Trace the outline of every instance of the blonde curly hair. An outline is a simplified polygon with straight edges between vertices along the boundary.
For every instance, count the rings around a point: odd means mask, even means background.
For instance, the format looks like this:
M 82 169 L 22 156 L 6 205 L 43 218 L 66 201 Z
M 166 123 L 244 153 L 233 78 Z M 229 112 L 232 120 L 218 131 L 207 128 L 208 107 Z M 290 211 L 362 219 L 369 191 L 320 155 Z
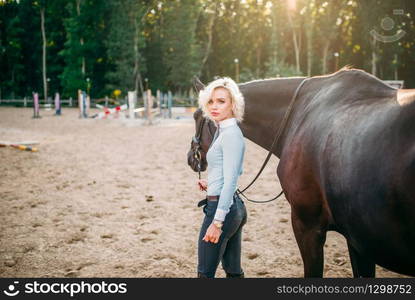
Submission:
M 224 88 L 228 90 L 231 96 L 232 110 L 235 117 L 238 122 L 242 122 L 243 120 L 245 104 L 243 95 L 240 91 L 238 86 L 235 81 L 228 77 L 222 77 L 211 82 L 203 89 L 199 93 L 198 102 L 201 109 L 203 113 L 203 116 L 208 118 L 212 120 L 207 108 L 207 105 L 212 96 L 213 92 L 216 88 Z

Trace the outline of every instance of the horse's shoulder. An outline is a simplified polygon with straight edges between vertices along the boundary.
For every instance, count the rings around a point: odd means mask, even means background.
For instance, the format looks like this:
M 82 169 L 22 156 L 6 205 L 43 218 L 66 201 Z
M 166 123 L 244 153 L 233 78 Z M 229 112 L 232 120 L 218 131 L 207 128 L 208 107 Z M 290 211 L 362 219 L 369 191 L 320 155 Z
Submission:
M 396 92 L 396 88 L 393 87 L 383 81 L 377 77 L 365 71 L 360 69 L 356 69 L 352 68 L 353 69 L 347 69 L 341 70 L 333 74 L 333 80 L 340 80 L 344 82 L 346 86 L 352 87 L 356 89 L 372 90 L 373 89 L 377 91 L 391 91 Z

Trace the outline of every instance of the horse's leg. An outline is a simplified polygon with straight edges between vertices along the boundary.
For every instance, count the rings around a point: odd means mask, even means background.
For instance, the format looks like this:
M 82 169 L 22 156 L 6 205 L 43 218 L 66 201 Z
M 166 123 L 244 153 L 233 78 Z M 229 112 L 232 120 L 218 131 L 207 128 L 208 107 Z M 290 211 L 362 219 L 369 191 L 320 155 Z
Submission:
M 329 224 L 330 216 L 330 212 L 329 207 L 323 196 L 321 189 L 321 184 L 312 163 L 313 157 L 309 154 L 313 152 L 304 150 L 303 141 L 299 138 L 284 149 L 277 170 L 277 174 L 279 178 L 287 200 L 290 203 L 292 224 L 297 243 L 300 250 L 304 266 L 304 277 L 323 277 L 324 253 L 323 249 Z
M 372 260 L 357 252 L 355 248 L 347 241 L 348 248 L 353 272 L 353 276 L 356 278 L 361 277 L 375 277 L 375 270 L 376 265 L 375 264 Z
M 323 277 L 324 259 L 324 252 L 323 248 L 325 243 L 327 230 L 324 225 L 319 222 L 314 222 L 319 218 L 315 218 L 308 216 L 306 220 L 299 217 L 296 211 L 292 210 L 292 223 L 293 229 L 302 258 L 304 266 L 304 277 Z

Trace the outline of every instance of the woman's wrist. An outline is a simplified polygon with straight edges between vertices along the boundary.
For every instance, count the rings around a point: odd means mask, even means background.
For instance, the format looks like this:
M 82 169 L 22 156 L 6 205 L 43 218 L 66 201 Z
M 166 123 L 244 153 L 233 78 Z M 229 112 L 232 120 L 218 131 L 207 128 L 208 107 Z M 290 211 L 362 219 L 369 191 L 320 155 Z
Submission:
M 223 221 L 218 220 L 214 219 L 212 223 L 212 224 L 219 229 L 221 229 L 223 225 Z
M 213 219 L 215 220 L 222 221 L 222 223 L 225 219 L 228 212 L 229 211 L 222 210 L 224 209 L 217 208 Z

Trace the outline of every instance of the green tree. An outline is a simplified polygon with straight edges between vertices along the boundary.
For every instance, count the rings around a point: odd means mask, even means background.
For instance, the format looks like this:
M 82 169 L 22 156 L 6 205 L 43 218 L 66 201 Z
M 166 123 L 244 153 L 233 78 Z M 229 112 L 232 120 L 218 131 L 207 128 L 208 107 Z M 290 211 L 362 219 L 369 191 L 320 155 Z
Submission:
M 2 71 L 0 74 L 0 97 L 8 98 L 6 97 L 15 98 L 19 93 L 19 87 L 24 83 L 24 66 L 22 57 L 23 53 L 22 48 L 22 37 L 23 31 L 21 19 L 18 13 L 18 3 L 14 1 L 9 1 L 5 2 L 0 2 L 0 67 Z
M 185 0 L 179 1 L 175 0 L 163 1 L 163 21 L 161 28 L 163 55 L 163 59 L 167 69 L 167 85 L 171 87 L 176 88 L 180 91 L 190 87 L 192 78 L 194 75 L 199 73 L 201 58 L 200 46 L 196 43 L 195 36 L 197 22 L 201 8 L 199 1 Z
M 240 66 L 246 66 L 247 65 L 244 59 L 243 50 L 241 44 L 243 37 L 239 36 L 243 30 L 241 23 L 243 19 L 240 12 L 244 10 L 240 6 L 240 1 L 233 0 L 219 1 L 216 0 L 218 6 L 216 10 L 217 17 L 213 25 L 211 54 L 207 61 L 207 65 L 204 70 L 205 77 L 201 76 L 207 81 L 212 80 L 214 76 L 229 76 L 236 79 L 236 70 L 234 60 L 238 59 Z
M 120 1 L 112 1 L 110 5 L 111 16 L 109 26 L 110 27 L 108 37 L 106 44 L 107 48 L 108 60 L 110 64 L 106 77 L 108 81 L 107 88 L 110 90 L 117 88 L 125 92 L 135 90 L 142 93 L 143 87 L 141 75 L 145 70 L 146 67 L 144 58 L 142 54 L 142 50 L 145 46 L 145 38 L 143 34 L 143 23 L 149 8 L 139 1 L 133 0 L 122 0 Z
M 106 55 L 105 39 L 108 30 L 107 25 L 108 1 L 71 0 L 66 6 L 68 16 L 64 22 L 66 33 L 66 41 L 63 49 L 60 53 L 64 59 L 65 65 L 61 78 L 63 88 L 63 92 L 66 97 L 72 96 L 76 96 L 78 89 L 87 90 L 87 77 L 92 83 L 91 93 L 95 96 L 102 96 L 105 92 L 105 77 L 107 60 Z
M 291 28 L 288 23 L 288 19 L 286 3 L 279 1 L 269 1 L 270 12 L 270 37 L 268 45 L 269 50 L 268 53 L 268 57 L 265 63 L 265 77 L 286 77 L 302 75 L 302 72 L 298 72 L 295 66 L 288 62 L 289 55 L 293 51 L 290 51 L 292 42 L 291 35 Z

